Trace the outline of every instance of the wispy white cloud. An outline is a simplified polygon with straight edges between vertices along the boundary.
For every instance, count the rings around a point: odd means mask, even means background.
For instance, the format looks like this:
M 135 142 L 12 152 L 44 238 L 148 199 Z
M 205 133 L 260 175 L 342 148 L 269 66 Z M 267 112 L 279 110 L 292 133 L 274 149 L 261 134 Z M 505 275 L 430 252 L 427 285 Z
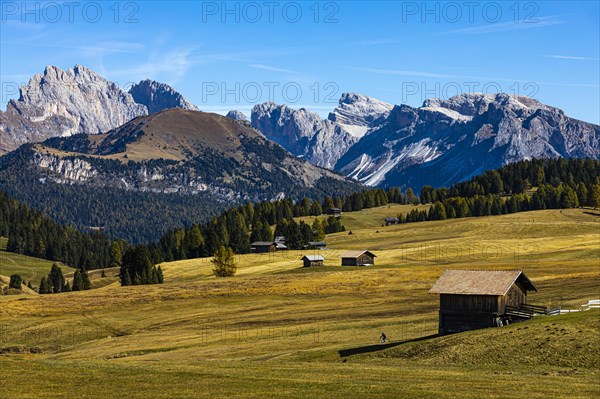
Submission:
M 593 58 L 577 56 L 561 55 L 544 55 L 545 58 L 559 59 L 572 60 L 596 61 L 600 60 L 597 58 Z
M 262 64 L 249 64 L 248 66 L 253 68 L 265 70 L 275 72 L 285 73 L 294 74 L 299 74 L 299 72 L 287 69 L 280 68 Z
M 534 18 L 529 21 L 512 21 L 493 23 L 489 23 L 482 25 L 469 27 L 446 31 L 441 33 L 450 34 L 454 33 L 463 34 L 478 34 L 493 33 L 529 29 L 540 28 L 550 26 L 561 25 L 567 22 L 558 16 L 546 16 L 544 17 Z

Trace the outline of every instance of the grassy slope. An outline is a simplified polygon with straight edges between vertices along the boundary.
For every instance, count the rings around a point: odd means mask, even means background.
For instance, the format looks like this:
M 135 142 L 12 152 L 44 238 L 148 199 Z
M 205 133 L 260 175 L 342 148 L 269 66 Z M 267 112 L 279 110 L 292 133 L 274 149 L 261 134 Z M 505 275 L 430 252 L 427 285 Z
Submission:
M 48 274 L 53 263 L 54 262 L 41 259 L 18 254 L 5 251 L 7 242 L 6 238 L 0 237 L 0 275 L 9 276 L 13 274 L 20 274 L 25 282 L 31 280 L 33 285 L 37 286 L 42 277 Z
M 6 251 L 7 238 L 0 236 L 0 275 L 7 277 L 13 274 L 20 274 L 26 284 L 30 279 L 33 286 L 38 287 L 41 278 L 48 275 L 54 262 L 46 260 L 14 253 Z M 114 283 L 118 278 L 118 268 L 105 269 L 106 277 L 102 279 L 100 270 L 89 271 L 89 275 L 93 288 L 99 288 Z M 64 275 L 67 280 L 72 279 L 75 269 L 64 265 L 61 268 Z M 32 293 L 28 290 L 24 290 L 28 293 Z M 3 286 L 2 280 L 0 286 Z
M 363 224 L 353 226 L 353 236 L 341 232 L 326 238 L 331 247 L 324 268 L 300 269 L 299 252 L 240 256 L 238 276 L 231 279 L 216 279 L 210 275 L 211 264 L 206 258 L 163 264 L 166 282 L 161 286 L 119 288 L 115 283 L 94 291 L 16 299 L 0 297 L 0 349 L 9 354 L 0 356 L 0 367 L 11 382 L 5 394 L 12 398 L 62 397 L 76 391 L 80 397 L 120 397 L 125 389 L 130 397 L 209 397 L 218 392 L 220 397 L 397 397 L 508 397 L 594 397 L 598 392 L 598 311 L 576 315 L 545 317 L 508 327 L 416 341 L 437 332 L 437 297 L 426 293 L 444 268 L 522 268 L 536 283 L 541 292 L 531 295 L 532 303 L 573 307 L 598 296 L 600 286 L 598 216 L 582 210 L 529 212 L 524 214 L 385 227 L 360 228 L 373 222 L 362 212 Z M 349 248 L 370 248 L 378 255 L 375 268 L 338 268 L 338 252 Z M 370 353 L 380 331 L 385 331 L 395 346 Z
M 380 207 L 367 209 L 357 212 L 342 212 L 342 222 L 346 230 L 352 230 L 360 228 L 381 227 L 384 223 L 384 219 L 387 217 L 396 217 L 401 213 L 406 216 L 410 211 L 416 208 L 420 210 L 429 210 L 430 205 L 421 205 L 417 206 L 409 205 L 390 204 Z M 314 221 L 315 217 L 309 216 L 296 218 L 296 221 L 303 221 L 310 224 Z M 320 216 L 319 219 L 326 219 L 328 216 Z

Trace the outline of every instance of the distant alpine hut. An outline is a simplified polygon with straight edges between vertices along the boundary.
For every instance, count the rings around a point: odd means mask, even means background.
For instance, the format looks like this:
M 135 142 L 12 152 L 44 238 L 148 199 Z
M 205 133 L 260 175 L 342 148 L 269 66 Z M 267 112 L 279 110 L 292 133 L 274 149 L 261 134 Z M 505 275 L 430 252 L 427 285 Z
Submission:
M 319 266 L 323 266 L 325 260 L 323 256 L 319 255 L 306 255 L 301 258 L 302 262 L 303 260 L 303 267 Z
M 539 311 L 545 311 L 545 308 L 527 304 L 527 291 L 537 291 L 535 285 L 522 271 L 516 270 L 496 271 L 474 270 L 445 270 L 428 293 L 440 295 L 439 324 L 438 330 L 440 335 L 503 325 L 510 321 L 526 319 Z
M 259 241 L 251 243 L 251 248 L 252 252 L 258 253 L 262 253 L 275 252 L 277 249 L 277 243 L 272 241 L 268 242 Z
M 327 248 L 327 244 L 324 242 L 308 242 L 307 245 L 304 245 L 303 249 L 307 249 L 326 250 Z
M 329 208 L 327 212 L 328 215 L 331 215 L 335 217 L 341 217 L 341 212 L 343 211 L 339 208 Z
M 399 219 L 395 217 L 388 217 L 384 219 L 384 221 L 386 226 L 398 224 L 399 223 Z
M 367 266 L 374 265 L 374 258 L 377 256 L 371 252 L 367 250 L 353 250 L 351 251 L 346 251 L 341 255 L 342 259 L 341 266 Z

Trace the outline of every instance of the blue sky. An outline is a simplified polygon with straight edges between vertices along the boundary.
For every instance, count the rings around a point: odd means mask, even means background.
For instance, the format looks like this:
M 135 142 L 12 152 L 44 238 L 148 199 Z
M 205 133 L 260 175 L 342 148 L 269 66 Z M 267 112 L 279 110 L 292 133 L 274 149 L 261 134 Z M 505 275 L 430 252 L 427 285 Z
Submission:
M 570 116 L 596 123 L 600 123 L 600 19 L 599 2 L 546 1 L 504 2 L 403 2 L 315 1 L 197 2 L 103 2 L 2 2 L 0 18 L 0 78 L 2 85 L 2 109 L 9 98 L 18 97 L 15 88 L 50 64 L 66 69 L 81 63 L 124 87 L 146 78 L 168 83 L 203 110 L 224 113 L 230 109 L 239 109 L 247 113 L 254 104 L 270 100 L 296 107 L 305 107 L 325 115 L 334 108 L 342 92 L 359 92 L 396 104 L 420 105 L 426 97 L 445 97 L 472 91 L 519 93 L 563 109 Z

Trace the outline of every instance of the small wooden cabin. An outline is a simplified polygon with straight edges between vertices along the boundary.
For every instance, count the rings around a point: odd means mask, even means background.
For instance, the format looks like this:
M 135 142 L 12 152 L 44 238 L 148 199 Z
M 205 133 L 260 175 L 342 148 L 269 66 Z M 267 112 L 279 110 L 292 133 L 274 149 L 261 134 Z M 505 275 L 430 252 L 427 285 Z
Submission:
M 395 217 L 388 217 L 384 219 L 384 221 L 386 226 L 393 225 L 399 223 L 399 219 Z
M 323 266 L 325 260 L 323 256 L 319 255 L 306 255 L 301 258 L 302 261 L 303 259 L 303 266 L 305 267 L 318 266 Z
M 428 293 L 440 294 L 439 325 L 439 335 L 482 328 L 498 326 L 506 322 L 508 309 L 520 308 L 527 303 L 527 291 L 538 291 L 534 284 L 522 271 L 516 270 L 496 271 L 474 270 L 445 270 Z
M 265 242 L 257 241 L 259 242 L 255 242 L 251 243 L 251 250 L 256 253 L 262 253 L 275 252 L 277 249 L 277 243 L 270 241 L 272 242 Z
M 377 256 L 371 252 L 367 250 L 359 250 L 357 251 L 347 251 L 341 255 L 342 259 L 342 266 L 361 266 L 374 265 L 374 258 Z
M 341 217 L 341 212 L 343 211 L 339 208 L 330 208 L 327 210 L 327 214 L 336 217 Z
M 326 250 L 327 248 L 327 244 L 324 242 L 308 242 L 307 245 L 304 245 L 303 249 L 307 249 Z

